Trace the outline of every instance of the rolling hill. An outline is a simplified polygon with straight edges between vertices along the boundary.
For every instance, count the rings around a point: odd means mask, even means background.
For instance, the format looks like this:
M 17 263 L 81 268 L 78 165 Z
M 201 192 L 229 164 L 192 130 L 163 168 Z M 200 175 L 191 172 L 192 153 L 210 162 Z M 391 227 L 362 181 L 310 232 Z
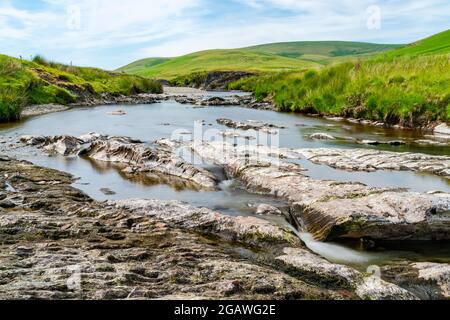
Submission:
M 450 53 L 450 29 L 445 31 L 424 39 L 400 48 L 391 51 L 387 53 L 387 56 L 395 57 L 404 56 L 433 55 L 440 54 L 446 54 Z
M 324 41 L 322 42 L 293 42 L 269 44 L 239 49 L 211 50 L 198 52 L 175 58 L 152 58 L 140 60 L 132 63 L 117 70 L 127 73 L 162 79 L 172 80 L 178 77 L 200 72 L 221 71 L 271 72 L 287 71 L 317 68 L 336 62 L 340 62 L 370 55 L 398 48 L 398 45 L 373 44 L 353 42 Z

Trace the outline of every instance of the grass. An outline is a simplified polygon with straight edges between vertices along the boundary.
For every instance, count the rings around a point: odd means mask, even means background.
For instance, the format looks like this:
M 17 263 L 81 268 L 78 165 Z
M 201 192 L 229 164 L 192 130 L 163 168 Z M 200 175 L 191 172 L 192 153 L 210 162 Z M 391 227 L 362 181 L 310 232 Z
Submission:
M 395 45 L 384 45 L 349 42 L 338 42 L 296 42 L 271 44 L 239 49 L 202 51 L 175 58 L 152 58 L 140 60 L 123 67 L 118 70 L 126 73 L 161 79 L 172 80 L 188 79 L 212 71 L 242 71 L 255 73 L 280 72 L 309 69 L 318 69 L 325 65 L 349 60 L 399 47 Z
M 361 118 L 412 127 L 426 126 L 433 122 L 450 122 L 450 57 L 450 30 L 446 31 L 404 47 L 381 53 L 374 57 L 360 61 L 349 61 L 316 70 L 297 72 L 272 73 L 240 80 L 230 85 L 230 89 L 252 91 L 255 97 L 261 100 L 266 99 L 272 100 L 280 110 L 325 115 Z
M 32 61 L 22 60 L 0 54 L 0 121 L 9 121 L 18 119 L 23 107 L 27 105 L 52 103 L 67 104 L 90 97 L 100 96 L 100 94 L 127 95 L 150 92 L 155 93 L 162 93 L 162 87 L 160 83 L 147 78 L 110 72 L 94 68 L 76 67 L 48 61 L 41 56 L 34 57 Z
M 250 91 L 260 100 L 270 98 L 280 110 L 327 115 L 362 118 L 413 127 L 422 126 L 434 121 L 450 121 L 450 55 L 416 56 L 393 57 L 389 55 L 382 55 L 376 58 L 361 62 L 349 62 L 327 67 L 322 70 L 311 70 L 304 72 L 292 72 L 272 74 L 240 80 L 230 85 L 230 89 L 238 89 Z
M 386 54 L 390 57 L 408 56 L 431 55 L 446 54 L 450 53 L 450 30 L 448 30 L 411 44 L 402 48 L 396 49 Z

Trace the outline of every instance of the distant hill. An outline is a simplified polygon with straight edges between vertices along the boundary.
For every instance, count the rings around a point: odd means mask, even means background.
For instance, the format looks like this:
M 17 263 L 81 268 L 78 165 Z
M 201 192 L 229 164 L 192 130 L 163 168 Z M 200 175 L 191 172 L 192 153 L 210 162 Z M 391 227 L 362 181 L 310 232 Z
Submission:
M 175 58 L 150 58 L 137 61 L 132 63 L 117 70 L 127 73 L 156 78 L 171 80 L 178 77 L 198 72 L 221 71 L 245 71 L 250 72 L 281 71 L 299 70 L 309 68 L 319 68 L 325 65 L 366 56 L 398 48 L 400 45 L 393 45 L 335 41 L 325 41 L 321 42 L 296 42 L 278 43 L 262 45 L 239 49 L 211 50 L 198 52 Z
M 450 29 L 432 36 L 395 50 L 389 52 L 387 55 L 392 57 L 401 56 L 414 56 L 423 55 L 442 54 L 446 54 L 450 53 Z

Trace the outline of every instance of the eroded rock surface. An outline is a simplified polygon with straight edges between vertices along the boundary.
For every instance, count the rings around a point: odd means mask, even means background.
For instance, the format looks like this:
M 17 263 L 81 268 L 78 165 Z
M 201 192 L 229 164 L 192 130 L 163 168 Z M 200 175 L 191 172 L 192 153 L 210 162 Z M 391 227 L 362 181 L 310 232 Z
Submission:
M 341 237 L 358 238 L 367 237 L 382 240 L 402 239 L 415 240 L 441 240 L 450 239 L 450 195 L 446 193 L 424 194 L 410 192 L 400 189 L 369 187 L 360 183 L 338 182 L 330 180 L 315 180 L 306 176 L 303 169 L 299 165 L 263 157 L 269 151 L 261 147 L 261 153 L 255 155 L 246 148 L 237 147 L 223 142 L 196 142 L 192 143 L 191 148 L 201 157 L 224 167 L 227 172 L 243 181 L 251 191 L 273 195 L 289 200 L 296 209 L 296 215 L 308 230 L 319 240 L 331 240 Z
M 411 153 L 399 153 L 366 149 L 296 149 L 293 150 L 313 163 L 320 164 L 324 164 L 334 168 L 353 171 L 362 171 L 391 170 L 397 170 L 423 172 L 430 173 L 445 177 L 450 179 L 450 156 L 439 156 Z
M 360 299 L 381 300 L 412 300 L 419 299 L 406 290 L 401 288 L 396 285 L 389 283 L 374 275 L 363 274 L 356 270 L 345 266 L 331 263 L 324 259 L 301 248 L 284 248 L 284 254 L 276 259 L 280 262 L 280 266 L 290 274 L 295 275 L 300 275 L 310 279 L 314 282 L 323 284 L 329 287 L 333 287 L 344 288 L 354 290 Z
M 268 221 L 254 217 L 233 217 L 224 215 L 206 208 L 197 208 L 175 201 L 166 201 L 135 199 L 131 200 L 112 201 L 108 204 L 125 209 L 136 214 L 153 217 L 157 218 L 172 226 L 204 233 L 213 234 L 230 241 L 236 241 L 258 246 L 263 245 L 293 245 L 300 246 L 300 240 L 289 230 L 275 225 Z
M 128 174 L 157 174 L 168 177 L 174 177 L 185 181 L 200 189 L 212 190 L 216 188 L 217 180 L 212 173 L 186 162 L 180 157 L 176 155 L 166 148 L 151 148 L 140 141 L 126 137 L 103 136 L 103 135 L 92 133 L 80 137 L 66 136 L 45 137 L 33 136 L 25 136 L 21 138 L 22 142 L 29 145 L 33 145 L 43 149 L 47 152 L 59 154 L 65 156 L 84 156 L 97 161 L 119 163 L 127 166 L 123 171 Z
M 29 163 L 2 157 L 0 161 L 0 187 L 7 200 L 15 204 L 14 208 L 0 209 L 0 299 L 160 299 L 179 298 L 192 299 L 200 297 L 208 299 L 343 299 L 339 291 L 309 284 L 299 278 L 290 276 L 264 263 L 259 263 L 251 257 L 255 254 L 246 248 L 211 236 L 217 232 L 204 236 L 203 231 L 210 232 L 206 222 L 197 227 L 194 222 L 185 221 L 175 228 L 172 219 L 166 223 L 160 218 L 171 216 L 176 220 L 174 211 L 187 209 L 184 205 L 152 202 L 152 214 L 143 214 L 114 205 L 95 202 L 80 191 L 70 186 L 73 180 L 70 175 L 53 170 L 33 166 Z M 218 234 L 226 233 L 234 228 L 248 232 L 250 228 L 238 229 L 239 224 L 228 221 Z M 257 248 L 259 257 L 271 253 L 266 245 L 261 245 Z M 264 225 L 258 225 L 257 230 L 270 230 Z M 183 217 L 188 218 L 185 212 L 177 212 Z M 209 222 L 214 225 L 215 218 Z
M 250 130 L 261 131 L 272 132 L 274 128 L 275 129 L 283 129 L 284 127 L 273 124 L 256 121 L 248 121 L 244 122 L 231 120 L 230 119 L 220 118 L 222 119 L 217 119 L 217 123 L 226 126 L 230 128 L 242 130 Z
M 397 265 L 383 267 L 383 272 L 390 281 L 394 281 L 403 287 L 414 293 L 422 299 L 450 299 L 450 264 L 440 263 L 432 263 L 428 262 L 412 263 L 405 262 Z

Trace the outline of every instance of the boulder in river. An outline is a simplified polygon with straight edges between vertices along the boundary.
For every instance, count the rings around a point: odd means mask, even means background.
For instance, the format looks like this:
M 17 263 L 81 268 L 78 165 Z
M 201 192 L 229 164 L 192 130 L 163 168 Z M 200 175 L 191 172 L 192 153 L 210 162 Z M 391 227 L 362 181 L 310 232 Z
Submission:
M 324 133 L 315 133 L 309 136 L 310 139 L 319 140 L 335 140 L 335 136 L 334 138 L 332 135 Z
M 236 121 L 224 118 L 220 118 L 222 119 L 217 119 L 217 123 L 221 125 L 223 125 L 230 128 L 243 130 L 268 131 L 272 129 L 283 129 L 284 127 L 273 124 L 257 121 L 246 121 L 244 122 Z

